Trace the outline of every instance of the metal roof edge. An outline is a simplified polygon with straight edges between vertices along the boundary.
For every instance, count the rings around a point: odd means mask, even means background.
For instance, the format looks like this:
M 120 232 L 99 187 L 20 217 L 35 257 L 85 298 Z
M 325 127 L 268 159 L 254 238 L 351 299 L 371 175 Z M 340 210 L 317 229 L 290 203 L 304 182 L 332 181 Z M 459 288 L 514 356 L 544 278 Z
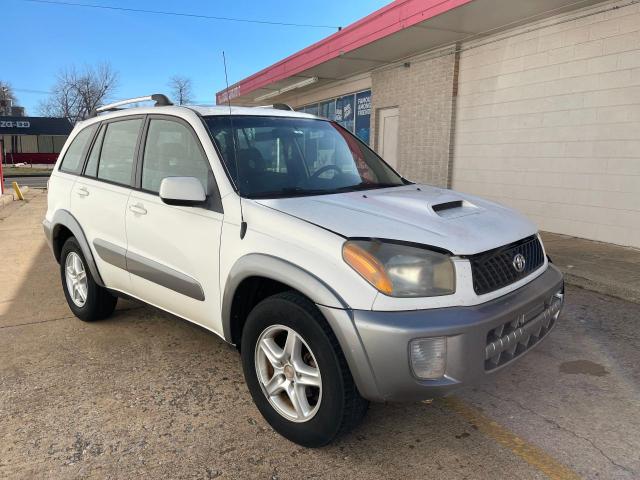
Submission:
M 244 95 L 275 82 L 289 77 L 375 41 L 473 1 L 473 0 L 398 0 L 374 12 L 333 34 L 295 53 L 216 93 L 216 103 L 227 101 L 226 93 L 232 94 L 231 99 Z

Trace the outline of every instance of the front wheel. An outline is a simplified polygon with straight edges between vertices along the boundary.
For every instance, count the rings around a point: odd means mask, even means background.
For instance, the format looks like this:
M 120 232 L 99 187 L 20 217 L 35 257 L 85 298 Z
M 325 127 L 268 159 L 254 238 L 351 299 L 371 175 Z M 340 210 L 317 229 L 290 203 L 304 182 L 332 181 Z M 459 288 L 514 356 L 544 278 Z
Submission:
M 265 299 L 252 310 L 243 331 L 241 348 L 244 374 L 253 399 L 263 416 L 275 430 L 293 442 L 309 447 L 319 447 L 327 444 L 359 423 L 366 412 L 368 404 L 359 394 L 334 334 L 314 304 L 298 293 L 286 292 Z

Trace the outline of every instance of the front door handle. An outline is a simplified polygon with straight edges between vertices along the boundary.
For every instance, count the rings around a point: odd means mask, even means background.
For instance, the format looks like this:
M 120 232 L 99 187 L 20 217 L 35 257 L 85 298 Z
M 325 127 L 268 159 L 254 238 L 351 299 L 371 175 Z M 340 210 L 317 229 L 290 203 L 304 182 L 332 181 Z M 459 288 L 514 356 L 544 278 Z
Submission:
M 87 188 L 83 186 L 80 186 L 77 190 L 76 192 L 78 196 L 85 197 L 89 195 L 89 192 Z
M 131 205 L 129 206 L 129 210 L 135 214 L 143 215 L 147 214 L 147 211 L 141 203 L 136 203 L 138 204 Z

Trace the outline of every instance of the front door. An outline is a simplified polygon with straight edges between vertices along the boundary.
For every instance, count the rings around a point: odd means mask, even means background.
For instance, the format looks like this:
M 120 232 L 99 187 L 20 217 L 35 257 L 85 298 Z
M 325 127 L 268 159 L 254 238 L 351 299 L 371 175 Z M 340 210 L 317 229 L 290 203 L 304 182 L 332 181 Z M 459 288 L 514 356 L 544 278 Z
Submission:
M 385 161 L 396 170 L 398 169 L 398 146 L 399 124 L 399 109 L 395 107 L 391 108 L 387 108 L 379 110 L 379 118 L 378 122 L 379 134 L 378 132 L 379 145 L 378 152 Z
M 129 196 L 126 214 L 126 226 L 128 242 L 127 265 L 131 278 L 133 295 L 161 308 L 217 331 L 221 333 L 219 278 L 219 255 L 220 237 L 223 218 L 218 193 L 208 160 L 197 135 L 187 123 L 175 117 L 152 115 L 147 120 L 141 167 L 137 180 L 138 188 Z M 208 195 L 206 203 L 200 206 L 181 207 L 164 204 L 158 194 L 162 179 L 171 176 L 194 177 L 201 181 Z

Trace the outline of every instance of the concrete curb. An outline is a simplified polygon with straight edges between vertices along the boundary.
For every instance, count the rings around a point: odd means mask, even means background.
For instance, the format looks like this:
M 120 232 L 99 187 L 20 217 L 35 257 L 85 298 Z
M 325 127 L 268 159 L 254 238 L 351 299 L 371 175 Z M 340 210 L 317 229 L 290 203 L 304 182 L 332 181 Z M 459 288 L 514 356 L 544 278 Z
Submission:
M 0 208 L 1 208 L 17 200 L 17 196 L 12 190 L 10 191 L 12 192 L 3 194 L 0 198 Z M 29 191 L 29 187 L 27 186 L 22 186 L 20 188 L 23 194 L 25 194 Z M 8 188 L 4 190 L 9 190 L 9 188 Z
M 4 206 L 9 204 L 13 202 L 13 195 L 11 194 L 4 194 L 0 196 L 0 208 L 4 207 Z

